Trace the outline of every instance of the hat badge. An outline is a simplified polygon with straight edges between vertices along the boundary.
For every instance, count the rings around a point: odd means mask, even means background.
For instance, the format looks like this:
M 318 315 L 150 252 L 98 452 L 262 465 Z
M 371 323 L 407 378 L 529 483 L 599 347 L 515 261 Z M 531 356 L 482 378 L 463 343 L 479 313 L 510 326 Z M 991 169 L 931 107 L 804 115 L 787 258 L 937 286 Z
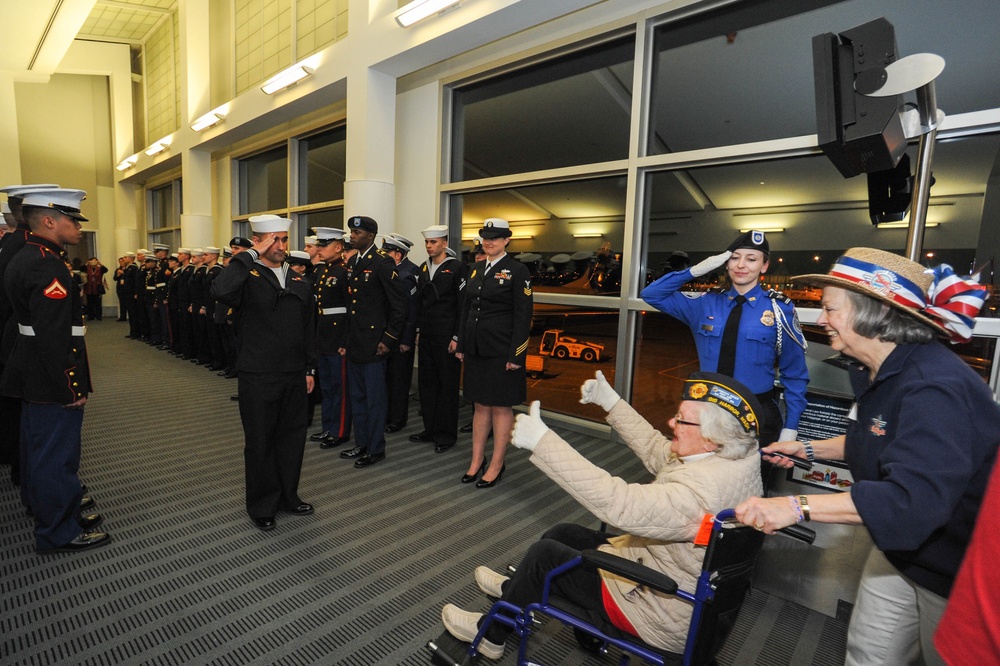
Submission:
M 895 274 L 886 270 L 877 270 L 868 277 L 869 283 L 874 290 L 883 295 L 889 295 L 898 288 L 895 281 Z
M 751 231 L 751 241 L 756 245 L 762 245 L 764 241 L 764 233 L 760 231 Z
M 493 221 L 491 220 L 487 220 L 484 224 L 485 227 L 488 228 L 492 228 L 493 226 Z

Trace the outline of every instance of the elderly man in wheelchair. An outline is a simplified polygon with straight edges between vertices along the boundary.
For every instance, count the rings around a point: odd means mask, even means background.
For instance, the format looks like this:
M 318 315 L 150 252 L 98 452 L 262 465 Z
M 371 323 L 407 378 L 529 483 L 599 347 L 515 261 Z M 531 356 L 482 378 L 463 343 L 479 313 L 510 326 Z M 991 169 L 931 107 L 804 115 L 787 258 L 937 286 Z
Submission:
M 497 606 L 523 609 L 552 594 L 586 615 L 592 624 L 615 635 L 637 637 L 660 653 L 683 653 L 693 606 L 679 595 L 659 591 L 594 566 L 577 566 L 550 578 L 546 589 L 547 573 L 579 557 L 583 551 L 611 553 L 671 577 L 683 591 L 694 589 L 701 570 L 714 514 L 761 493 L 760 463 L 757 451 L 757 427 L 761 408 L 753 393 L 738 381 L 720 374 L 695 372 L 686 380 L 678 413 L 668 421 L 674 437 L 667 439 L 624 401 L 599 373 L 581 386 L 582 404 L 595 403 L 607 410 L 607 419 L 655 477 L 647 484 L 627 483 L 586 460 L 540 420 L 538 401 L 532 404 L 528 415 L 518 415 L 512 441 L 516 446 L 532 451 L 531 461 L 599 519 L 625 532 L 618 536 L 572 524 L 557 524 L 530 547 L 511 578 L 480 566 L 475 572 L 475 582 L 484 593 L 500 600 Z M 487 616 L 448 605 L 442 609 L 442 622 L 449 633 L 457 639 L 472 643 Z M 501 659 L 513 623 L 494 621 L 490 620 L 476 650 L 489 659 Z

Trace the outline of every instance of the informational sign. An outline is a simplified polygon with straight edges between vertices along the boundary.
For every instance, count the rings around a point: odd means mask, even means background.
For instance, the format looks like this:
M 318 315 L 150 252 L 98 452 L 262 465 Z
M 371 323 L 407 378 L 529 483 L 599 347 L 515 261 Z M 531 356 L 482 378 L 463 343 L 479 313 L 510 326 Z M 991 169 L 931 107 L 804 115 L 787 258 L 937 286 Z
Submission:
M 799 440 L 816 440 L 827 439 L 842 435 L 846 432 L 848 417 L 853 401 L 850 399 L 807 394 L 808 404 L 799 421 L 798 436 Z M 847 491 L 853 483 L 853 477 L 844 462 L 817 459 L 811 470 L 804 470 L 794 467 L 787 472 L 787 479 L 794 482 L 835 491 Z

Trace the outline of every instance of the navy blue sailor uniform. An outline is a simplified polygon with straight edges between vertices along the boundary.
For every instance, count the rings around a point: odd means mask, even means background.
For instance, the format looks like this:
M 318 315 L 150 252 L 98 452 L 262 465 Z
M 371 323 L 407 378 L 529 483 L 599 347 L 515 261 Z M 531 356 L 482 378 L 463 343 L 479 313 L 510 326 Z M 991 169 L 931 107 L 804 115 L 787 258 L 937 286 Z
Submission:
M 138 310 L 138 306 L 137 291 L 139 287 L 139 270 L 134 261 L 125 267 L 123 275 L 123 293 L 129 326 L 129 337 L 133 339 L 137 339 L 141 337 Z
M 251 518 L 273 517 L 278 510 L 290 510 L 302 504 L 298 489 L 306 436 L 308 398 L 306 376 L 315 373 L 315 308 L 313 295 L 308 282 L 283 264 L 284 287 L 272 269 L 256 261 L 257 252 L 249 250 L 235 256 L 212 283 L 212 295 L 220 301 L 239 310 L 238 388 L 240 413 L 245 439 L 246 509 Z
M 413 364 L 416 353 L 414 346 L 417 326 L 417 282 L 419 269 L 412 261 L 405 257 L 396 267 L 398 278 L 402 283 L 406 292 L 407 314 L 404 327 L 398 343 L 391 348 L 387 361 L 387 374 L 388 398 L 387 425 L 394 426 L 395 431 L 405 427 L 408 417 L 409 394 L 412 382 Z M 402 351 L 401 345 L 409 347 L 407 351 Z
M 759 283 L 744 295 L 746 300 L 738 331 L 739 351 L 734 361 L 734 377 L 755 393 L 765 412 L 759 440 L 761 447 L 776 440 L 782 428 L 797 430 L 800 418 L 806 406 L 806 389 L 809 377 L 805 357 L 805 342 L 792 301 L 778 291 L 761 289 Z M 664 275 L 640 292 L 640 297 L 655 308 L 684 322 L 692 331 L 698 353 L 700 370 L 708 372 L 717 372 L 724 328 L 738 292 L 734 289 L 713 289 L 705 293 L 688 296 L 680 291 L 682 286 L 693 279 L 689 268 Z M 775 366 L 784 391 L 786 412 L 783 426 L 777 403 L 778 394 L 775 386 Z
M 507 253 L 486 272 L 486 260 L 478 262 L 471 269 L 462 313 L 457 352 L 464 354 L 464 397 L 480 404 L 495 406 L 512 406 L 524 402 L 527 396 L 525 364 L 529 339 L 533 304 L 530 273 L 527 267 Z M 519 366 L 518 370 L 504 370 L 507 363 Z
M 195 355 L 197 362 L 201 364 L 210 363 L 210 346 L 208 326 L 209 319 L 207 310 L 208 298 L 206 283 L 208 272 L 207 264 L 201 264 L 191 273 L 190 284 Z
M 406 318 L 406 295 L 397 273 L 394 260 L 386 253 L 372 245 L 364 253 L 358 252 L 348 261 L 350 297 L 346 351 L 355 440 L 363 455 L 376 456 L 384 454 L 388 399 L 385 372 L 386 357 L 378 354 L 379 342 L 391 349 L 399 344 Z
M 448 350 L 450 343 L 458 341 L 462 308 L 469 269 L 467 265 L 454 258 L 445 258 L 431 275 L 429 261 L 423 264 L 418 277 L 417 324 L 419 335 L 418 356 L 419 360 L 418 387 L 424 430 L 434 441 L 438 449 L 449 448 L 457 442 L 461 362 Z
M 17 336 L 16 322 L 12 317 L 12 309 L 3 284 L 7 266 L 20 249 L 25 245 L 30 235 L 27 225 L 19 225 L 16 229 L 4 235 L 0 242 L 0 371 L 1 373 Z M 21 403 L 18 399 L 0 396 L 0 464 L 5 463 L 11 466 L 11 480 L 16 485 L 20 485 L 20 423 Z
M 342 259 L 322 264 L 314 274 L 314 287 L 318 317 L 316 338 L 317 370 L 322 396 L 321 410 L 322 431 L 330 434 L 336 439 L 349 438 L 351 434 L 352 414 L 348 383 L 346 358 L 340 354 L 340 350 L 346 347 L 349 297 L 348 272 Z
M 195 266 L 189 263 L 178 270 L 179 277 L 178 292 L 180 347 L 182 357 L 186 359 L 194 358 L 196 354 L 194 331 L 194 318 L 193 314 L 191 281 L 195 271 Z
M 221 264 L 215 263 L 207 269 L 205 279 L 205 334 L 207 338 L 206 353 L 202 363 L 209 364 L 211 370 L 222 370 L 225 366 L 225 353 L 221 328 L 217 324 L 216 316 L 218 308 L 218 301 L 212 294 L 212 284 L 224 268 Z
M 62 248 L 56 243 L 35 235 L 29 235 L 24 246 L 12 259 L 4 275 L 5 291 L 12 307 L 12 323 L 16 325 L 17 335 L 0 380 L 0 393 L 22 400 L 21 426 L 22 498 L 34 514 L 36 547 L 40 550 L 58 548 L 78 537 L 82 531 L 78 522 L 82 491 L 78 476 L 83 409 L 67 409 L 63 407 L 87 397 L 92 389 L 84 333 L 82 301 L 77 287 L 62 258 Z

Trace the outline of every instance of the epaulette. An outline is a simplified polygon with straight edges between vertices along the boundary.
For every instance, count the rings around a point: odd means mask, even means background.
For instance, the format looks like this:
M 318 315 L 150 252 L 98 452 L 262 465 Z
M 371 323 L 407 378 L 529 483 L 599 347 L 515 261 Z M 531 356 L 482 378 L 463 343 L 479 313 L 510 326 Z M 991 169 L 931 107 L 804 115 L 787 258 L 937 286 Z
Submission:
M 382 257 L 386 257 L 390 258 L 392 257 L 389 257 L 388 253 L 381 249 L 376 247 L 375 249 L 375 253 Z
M 705 293 L 710 293 L 721 294 L 726 293 L 729 288 L 721 285 L 717 285 L 708 289 Z
M 792 299 L 780 291 L 770 289 L 766 291 L 766 296 L 770 299 L 782 302 L 790 306 L 794 306 Z

